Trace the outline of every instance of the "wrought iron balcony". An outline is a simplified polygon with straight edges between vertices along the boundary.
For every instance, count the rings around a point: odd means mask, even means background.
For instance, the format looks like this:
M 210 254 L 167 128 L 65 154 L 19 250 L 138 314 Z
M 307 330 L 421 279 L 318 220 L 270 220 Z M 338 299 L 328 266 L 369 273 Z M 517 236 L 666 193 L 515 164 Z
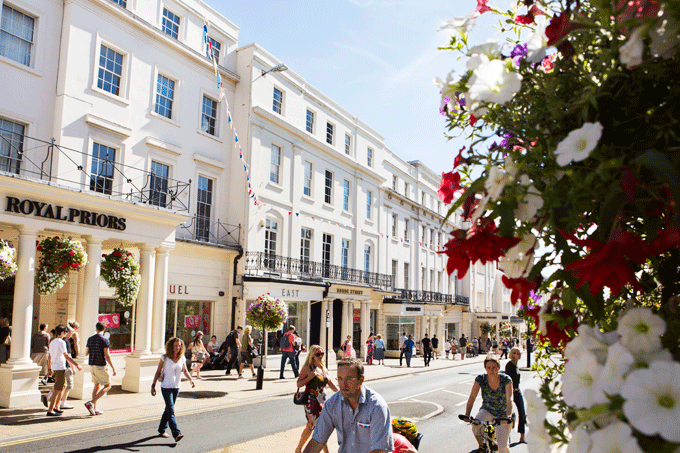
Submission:
M 269 254 L 262 252 L 246 252 L 245 274 L 251 276 L 261 276 L 276 275 L 303 280 L 308 279 L 316 279 L 323 281 L 364 284 L 376 289 L 387 291 L 393 291 L 393 276 L 389 275 L 370 272 L 339 266 Z
M 167 176 L 168 167 L 161 165 L 154 171 L 148 171 L 119 163 L 120 156 L 116 156 L 116 149 L 97 144 L 91 153 L 65 147 L 54 143 L 23 135 L 23 126 L 14 124 L 20 130 L 11 130 L 0 128 L 0 174 L 5 173 L 13 174 L 30 179 L 36 179 L 95 193 L 100 193 L 117 199 L 134 201 L 185 213 L 190 211 L 190 180 L 186 182 L 175 180 Z
M 194 215 L 191 219 L 178 227 L 176 231 L 176 238 L 206 243 L 216 245 L 236 247 L 240 247 L 240 239 L 241 225 L 232 225 L 221 222 L 219 220 L 212 222 L 205 217 Z
M 469 305 L 469 298 L 465 296 L 447 294 L 431 291 L 423 291 L 404 289 L 395 289 L 396 292 L 401 294 L 391 300 L 403 302 L 406 301 L 417 303 L 442 304 Z

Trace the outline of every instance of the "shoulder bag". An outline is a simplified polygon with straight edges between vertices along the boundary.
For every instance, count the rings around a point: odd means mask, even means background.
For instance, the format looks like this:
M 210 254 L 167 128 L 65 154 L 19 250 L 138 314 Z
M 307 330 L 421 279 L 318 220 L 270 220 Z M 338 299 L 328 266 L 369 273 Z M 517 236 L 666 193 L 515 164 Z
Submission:
M 294 404 L 299 405 L 304 405 L 307 403 L 309 395 L 308 394 L 306 390 L 301 392 L 299 387 L 297 391 L 294 396 L 293 400 Z

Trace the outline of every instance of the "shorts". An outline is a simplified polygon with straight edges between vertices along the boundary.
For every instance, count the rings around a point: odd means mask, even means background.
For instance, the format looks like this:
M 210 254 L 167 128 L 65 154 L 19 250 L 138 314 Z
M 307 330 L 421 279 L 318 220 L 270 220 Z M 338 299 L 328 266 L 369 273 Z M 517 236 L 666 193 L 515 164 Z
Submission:
M 105 386 L 110 384 L 110 377 L 107 366 L 101 366 L 91 365 L 92 380 L 94 384 Z
M 240 351 L 240 363 L 249 364 L 249 365 L 253 363 L 253 360 L 249 352 L 245 351 Z
M 60 391 L 64 389 L 66 385 L 65 378 L 65 376 L 66 370 L 54 370 L 53 372 L 53 376 L 55 381 L 53 390 L 56 391 Z
M 70 367 L 68 367 L 65 371 L 65 387 L 67 390 L 71 390 L 74 386 L 74 382 L 73 373 Z

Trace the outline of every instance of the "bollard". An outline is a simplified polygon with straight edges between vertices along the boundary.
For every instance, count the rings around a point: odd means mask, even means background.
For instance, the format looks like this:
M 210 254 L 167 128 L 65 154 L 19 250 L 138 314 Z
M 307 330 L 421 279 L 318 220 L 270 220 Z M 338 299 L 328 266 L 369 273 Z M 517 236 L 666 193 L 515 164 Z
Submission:
M 260 365 L 257 371 L 256 390 L 261 390 L 263 387 L 264 369 L 260 363 Z

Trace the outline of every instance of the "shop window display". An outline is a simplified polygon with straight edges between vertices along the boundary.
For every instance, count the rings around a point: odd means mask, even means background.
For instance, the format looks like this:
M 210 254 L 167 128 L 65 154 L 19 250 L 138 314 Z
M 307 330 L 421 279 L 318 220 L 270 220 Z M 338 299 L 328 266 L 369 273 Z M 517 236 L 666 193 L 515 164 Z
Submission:
M 99 322 L 102 322 L 106 327 L 105 337 L 106 335 L 110 342 L 110 353 L 132 352 L 133 348 L 133 331 L 134 321 L 132 307 L 125 306 L 116 299 L 107 299 L 103 298 L 99 300 Z

